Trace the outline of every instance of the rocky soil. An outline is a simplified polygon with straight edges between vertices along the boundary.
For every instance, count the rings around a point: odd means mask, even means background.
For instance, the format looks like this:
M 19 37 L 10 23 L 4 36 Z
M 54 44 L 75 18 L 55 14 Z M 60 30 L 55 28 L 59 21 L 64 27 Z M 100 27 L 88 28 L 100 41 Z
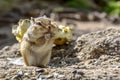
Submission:
M 44 7 L 40 5 L 46 5 L 43 1 L 43 3 L 37 3 L 33 4 L 34 0 L 24 0 L 26 1 L 30 1 L 30 3 L 22 3 L 22 6 L 19 6 L 1 15 L 0 16 L 0 80 L 120 80 L 120 30 L 119 25 L 114 25 L 120 23 L 120 17 L 110 16 L 103 12 L 93 11 L 88 11 L 88 12 L 77 10 L 79 9 L 67 8 L 62 8 L 64 7 L 57 4 L 55 6 L 53 2 Z M 25 66 L 19 50 L 19 44 L 15 39 L 11 31 L 11 26 L 15 23 L 17 23 L 19 19 L 24 18 L 36 17 L 46 15 L 60 24 L 72 26 L 73 28 L 73 41 L 72 41 L 68 44 L 67 44 L 60 46 L 56 46 L 53 48 L 51 60 L 47 67 L 48 68 L 44 68 L 29 66 Z
M 74 37 L 73 41 L 68 44 L 63 45 L 61 46 L 57 46 L 53 48 L 53 51 L 51 60 L 47 68 L 32 67 L 28 67 L 24 65 L 23 60 L 20 54 L 19 49 L 19 45 L 18 43 L 14 44 L 11 46 L 6 46 L 0 50 L 0 80 L 120 80 L 120 28 L 113 27 L 108 29 L 100 30 L 95 32 L 91 32 L 86 34 L 80 35 L 82 34 L 76 34 L 76 31 L 79 29 L 73 30 L 73 32 L 75 37 Z

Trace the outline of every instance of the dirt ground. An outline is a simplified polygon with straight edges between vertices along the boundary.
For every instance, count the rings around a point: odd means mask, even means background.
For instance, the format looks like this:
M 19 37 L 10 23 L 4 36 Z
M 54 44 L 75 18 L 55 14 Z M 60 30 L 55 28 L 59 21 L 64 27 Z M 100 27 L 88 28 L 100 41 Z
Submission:
M 10 20 L 6 20 L 10 18 L 5 18 L 5 20 L 0 20 L 3 24 L 0 24 L 1 25 L 0 30 L 0 80 L 120 80 L 120 58 L 119 49 L 116 51 L 112 49 L 116 47 L 116 45 L 114 45 L 114 43 L 119 45 L 119 43 L 116 43 L 120 40 L 119 38 L 120 34 L 119 25 L 117 25 L 113 24 L 114 21 L 118 22 L 113 18 L 109 20 L 104 18 L 105 14 L 96 14 L 99 16 L 95 16 L 94 13 L 87 14 L 87 16 L 82 13 L 69 13 L 69 15 L 64 13 L 60 13 L 56 15 L 60 17 L 58 18 L 59 17 L 56 18 L 58 23 L 60 24 L 72 26 L 73 30 L 73 40 L 68 44 L 67 44 L 60 46 L 56 46 L 53 48 L 51 60 L 47 68 L 43 68 L 30 66 L 30 67 L 24 65 L 24 64 L 23 60 L 19 51 L 19 44 L 15 39 L 11 31 L 11 27 L 13 23 L 17 22 L 20 17 L 17 19 Z M 115 29 L 109 30 L 110 29 L 105 29 L 111 27 L 117 27 L 119 28 L 114 30 Z M 105 48 L 102 44 L 106 41 L 106 45 Z M 109 54 L 111 49 L 113 54 Z M 51 19 L 55 16 L 52 14 Z M 113 45 L 110 45 L 109 46 L 109 42 L 111 44 Z M 105 54 L 107 52 L 108 54 Z M 79 14 L 79 18 L 78 15 L 78 14 Z M 119 47 L 118 45 L 117 48 Z
M 101 59 L 101 61 L 99 60 L 100 58 L 96 59 L 98 58 L 87 59 L 81 60 L 80 58 L 85 56 L 77 57 L 79 56 L 76 50 L 75 51 L 75 47 L 76 45 L 78 49 L 79 48 L 76 43 L 78 37 L 84 36 L 85 34 L 102 30 L 106 29 L 107 27 L 111 27 L 111 25 L 110 23 L 98 22 L 81 22 L 77 21 L 75 22 L 73 21 L 71 25 L 75 26 L 74 27 L 73 30 L 73 34 L 74 36 L 73 41 L 68 44 L 54 47 L 51 60 L 47 68 L 32 67 L 28 67 L 24 65 L 23 60 L 20 54 L 19 49 L 19 45 L 18 43 L 14 43 L 16 42 L 12 34 L 11 33 L 11 28 L 9 27 L 2 27 L 0 32 L 3 34 L 5 33 L 7 38 L 1 38 L 4 40 L 1 47 L 0 54 L 0 80 L 119 80 L 120 78 L 120 67 L 119 60 L 120 62 L 120 57 L 113 57 L 119 59 L 116 61 L 112 61 L 112 57 L 111 59 L 112 63 L 108 62 L 105 60 L 103 59 L 107 59 L 111 57 L 106 56 L 106 58 Z M 69 23 L 69 20 L 67 20 L 65 21 Z M 4 32 L 4 30 L 9 30 L 6 32 Z M 101 64 L 97 64 L 100 62 L 102 62 Z M 101 55 L 101 58 L 102 58 L 103 55 Z M 106 61 L 105 63 L 103 62 Z M 10 35 L 10 39 L 9 37 Z M 89 47 L 89 44 L 88 45 Z M 89 50 L 88 51 L 89 53 Z

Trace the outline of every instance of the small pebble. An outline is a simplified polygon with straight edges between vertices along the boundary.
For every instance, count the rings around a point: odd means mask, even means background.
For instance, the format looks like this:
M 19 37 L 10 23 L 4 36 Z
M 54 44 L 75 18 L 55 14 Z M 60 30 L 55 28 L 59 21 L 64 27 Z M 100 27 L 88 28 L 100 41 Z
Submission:
M 57 73 L 53 73 L 53 74 L 56 79 L 59 74 Z
M 5 78 L 5 74 L 0 74 L 0 78 Z
M 78 74 L 82 76 L 85 74 L 80 70 L 76 70 L 78 69 L 75 70 L 71 73 L 76 74 Z
M 64 78 L 66 76 L 58 73 L 53 73 L 54 77 L 60 79 L 60 78 Z
M 81 75 L 75 75 L 75 80 L 80 80 L 81 79 Z
M 6 51 L 10 49 L 10 46 L 6 46 L 1 50 L 5 50 Z
M 24 77 L 30 78 L 29 73 L 24 73 Z
M 17 80 L 21 79 L 21 77 L 17 75 L 14 75 L 11 80 Z
M 120 66 L 116 66 L 116 68 L 120 68 Z
M 39 76 L 38 80 L 43 80 L 44 79 L 45 80 L 47 77 L 44 75 L 39 75 Z
M 80 66 L 79 69 L 86 69 L 88 68 L 84 65 L 82 66 Z
M 36 72 L 43 73 L 45 70 L 41 68 L 37 69 L 36 68 Z
M 48 74 L 47 79 L 53 78 L 55 76 L 51 75 L 49 75 Z
M 18 72 L 18 76 L 20 76 L 20 77 L 24 75 L 23 71 L 19 71 L 21 72 Z
M 63 78 L 66 76 L 64 75 L 58 75 L 57 77 L 58 79 Z
M 22 79 L 20 78 L 24 75 L 23 71 L 19 71 L 18 74 L 17 74 L 12 77 L 12 80 L 17 80 Z
M 77 74 L 80 74 L 82 77 L 84 74 L 80 69 L 79 71 L 78 69 Z
M 76 74 L 77 72 L 77 70 L 75 70 L 71 73 Z
M 100 65 L 100 60 L 99 62 L 98 60 L 94 62 L 93 65 L 97 66 Z

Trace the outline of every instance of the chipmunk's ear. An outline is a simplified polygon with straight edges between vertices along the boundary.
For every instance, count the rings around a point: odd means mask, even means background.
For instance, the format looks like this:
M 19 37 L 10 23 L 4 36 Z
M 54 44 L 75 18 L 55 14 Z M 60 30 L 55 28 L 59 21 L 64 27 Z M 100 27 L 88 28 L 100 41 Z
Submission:
M 32 25 L 35 24 L 35 20 L 32 16 L 31 18 L 31 23 Z

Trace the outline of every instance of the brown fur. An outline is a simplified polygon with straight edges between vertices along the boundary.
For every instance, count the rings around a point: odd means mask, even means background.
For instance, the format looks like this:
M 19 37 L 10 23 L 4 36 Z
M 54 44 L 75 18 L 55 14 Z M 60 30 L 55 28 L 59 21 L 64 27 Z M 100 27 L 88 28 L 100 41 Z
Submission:
M 31 26 L 30 27 L 25 34 L 21 43 L 21 45 L 20 50 L 22 55 L 24 59 L 25 64 L 28 66 L 35 66 L 44 67 L 48 64 L 50 60 L 51 54 L 52 49 L 54 40 L 54 35 L 57 31 L 58 30 L 56 26 L 52 25 L 50 20 L 45 18 L 38 18 L 40 19 L 35 19 L 35 20 L 31 22 Z

